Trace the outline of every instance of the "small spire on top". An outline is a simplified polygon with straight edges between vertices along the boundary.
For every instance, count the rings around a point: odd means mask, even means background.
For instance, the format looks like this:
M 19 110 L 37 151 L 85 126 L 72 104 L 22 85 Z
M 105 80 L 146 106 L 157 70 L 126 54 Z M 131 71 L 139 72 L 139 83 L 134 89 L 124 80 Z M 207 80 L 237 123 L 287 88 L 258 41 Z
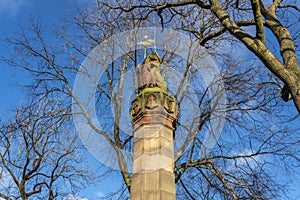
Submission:
M 147 48 L 148 46 L 152 46 L 153 44 L 155 53 L 156 51 L 156 47 L 155 40 L 151 39 L 148 39 L 148 35 L 145 35 L 144 37 L 144 41 L 139 42 L 136 44 L 144 46 L 144 59 L 145 59 L 147 55 L 146 56 L 147 52 Z

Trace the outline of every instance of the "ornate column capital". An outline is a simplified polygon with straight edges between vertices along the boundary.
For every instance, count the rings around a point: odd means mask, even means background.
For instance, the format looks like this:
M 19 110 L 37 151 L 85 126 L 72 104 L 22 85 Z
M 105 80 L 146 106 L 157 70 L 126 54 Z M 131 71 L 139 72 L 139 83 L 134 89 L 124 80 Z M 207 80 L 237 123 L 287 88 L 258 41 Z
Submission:
M 174 129 L 174 123 L 176 122 L 178 114 L 178 106 L 176 103 L 176 99 L 168 93 L 162 89 L 158 87 L 154 87 L 152 88 L 146 88 L 136 96 L 136 97 L 132 102 L 130 113 L 131 120 L 133 124 L 135 129 L 143 124 L 148 123 L 163 123 L 170 128 Z

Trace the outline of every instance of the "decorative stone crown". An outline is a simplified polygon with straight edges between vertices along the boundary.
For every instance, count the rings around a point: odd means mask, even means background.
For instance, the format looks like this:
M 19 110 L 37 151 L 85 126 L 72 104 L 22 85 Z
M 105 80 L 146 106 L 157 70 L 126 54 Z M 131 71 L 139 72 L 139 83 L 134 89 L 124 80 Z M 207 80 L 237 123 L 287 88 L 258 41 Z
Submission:
M 133 101 L 130 111 L 131 120 L 135 128 L 139 127 L 142 123 L 163 123 L 171 128 L 176 126 L 173 126 L 177 119 L 178 111 L 178 106 L 176 103 L 176 99 L 170 94 L 167 91 L 166 83 L 161 74 L 161 70 L 160 65 L 162 62 L 157 53 L 155 51 L 154 53 L 147 55 L 143 63 L 144 64 L 139 65 L 137 70 L 138 84 L 138 93 L 136 97 Z
M 131 120 L 135 126 L 134 128 L 138 127 L 142 123 L 159 122 L 163 122 L 170 127 L 173 127 L 173 123 L 176 121 L 178 113 L 178 106 L 174 97 L 162 89 L 158 87 L 154 87 L 152 88 L 147 88 L 137 95 L 135 99 L 133 100 L 132 105 L 130 111 Z M 140 120 L 145 117 L 148 117 L 149 119 L 145 121 Z

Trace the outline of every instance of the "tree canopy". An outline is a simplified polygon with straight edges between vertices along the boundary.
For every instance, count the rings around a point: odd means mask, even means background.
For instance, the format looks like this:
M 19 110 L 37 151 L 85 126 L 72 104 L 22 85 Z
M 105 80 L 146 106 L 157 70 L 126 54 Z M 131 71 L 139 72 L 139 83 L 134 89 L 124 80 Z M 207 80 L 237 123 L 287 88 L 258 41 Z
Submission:
M 1 173 L 24 178 L 14 180 L 14 189 L 20 189 L 19 198 L 26 199 L 22 193 L 22 187 L 28 197 L 33 193 L 40 197 L 38 191 L 45 187 L 48 193 L 41 193 L 49 198 L 61 197 L 68 194 L 56 192 L 50 189 L 57 166 L 62 167 L 55 162 L 48 166 L 47 174 L 39 173 L 33 177 L 39 185 L 22 183 L 33 175 L 27 168 L 26 159 L 33 167 L 39 163 L 43 166 L 52 160 L 59 162 L 62 155 L 70 158 L 65 160 L 66 167 L 60 175 L 73 182 L 72 175 L 81 177 L 74 182 L 91 179 L 89 174 L 79 172 L 85 160 L 73 160 L 72 153 L 83 154 L 79 147 L 83 144 L 99 161 L 100 175 L 115 173 L 116 168 L 124 184 L 108 197 L 128 198 L 131 184 L 133 140 L 129 114 L 131 102 L 138 91 L 136 83 L 136 66 L 143 61 L 144 52 L 157 51 L 162 61 L 162 74 L 170 91 L 177 99 L 179 105 L 179 118 L 176 124 L 174 173 L 178 199 L 289 199 L 290 181 L 288 177 L 294 175 L 299 167 L 299 129 L 300 95 L 299 46 L 299 8 L 296 1 L 290 0 L 266 3 L 258 0 L 246 1 L 191 0 L 177 1 L 117 1 L 107 2 L 99 0 L 94 7 L 85 8 L 73 6 L 72 15 L 67 15 L 64 22 L 54 28 L 54 34 L 50 37 L 41 23 L 33 20 L 28 31 L 23 29 L 14 37 L 3 38 L 2 43 L 11 55 L 1 58 L 11 65 L 28 71 L 32 76 L 32 82 L 27 86 L 30 109 L 19 110 L 10 125 L 3 124 L 0 131 L 3 136 L 1 147 L 7 149 L 1 152 L 1 169 L 10 169 L 6 164 L 10 159 L 9 155 L 17 161 L 11 173 L 1 170 Z M 42 138 L 41 145 L 48 146 L 47 135 L 55 143 L 59 143 L 57 151 L 44 152 L 44 157 L 34 157 L 41 154 L 34 147 Z M 40 116 L 32 114 L 37 109 L 31 105 L 45 106 L 50 98 L 56 104 Z M 17 134 L 21 136 L 25 151 L 10 153 L 10 142 L 17 145 L 20 138 Z M 63 133 L 73 130 L 75 124 L 81 140 L 76 135 Z M 3 198 L 13 198 L 12 192 L 0 193 Z M 29 143 L 33 148 L 26 146 L 26 141 L 36 139 L 37 143 Z M 154 40 L 149 46 L 137 43 Z M 29 128 L 37 122 L 39 126 L 34 130 Z M 81 75 L 86 82 L 76 82 Z M 215 133 L 218 128 L 220 124 L 220 134 Z M 140 32 L 149 34 L 145 38 Z M 180 48 L 184 44 L 188 50 Z M 65 152 L 59 152 L 60 146 Z M 65 177 L 64 172 L 71 173 Z M 216 71 L 213 65 L 219 66 Z M 69 124 L 61 126 L 61 122 Z M 23 172 L 23 176 L 15 175 Z M 216 124 L 215 119 L 221 120 Z M 208 75 L 211 70 L 213 76 Z M 88 91 L 95 91 L 92 95 Z M 69 185 L 76 188 L 76 184 Z

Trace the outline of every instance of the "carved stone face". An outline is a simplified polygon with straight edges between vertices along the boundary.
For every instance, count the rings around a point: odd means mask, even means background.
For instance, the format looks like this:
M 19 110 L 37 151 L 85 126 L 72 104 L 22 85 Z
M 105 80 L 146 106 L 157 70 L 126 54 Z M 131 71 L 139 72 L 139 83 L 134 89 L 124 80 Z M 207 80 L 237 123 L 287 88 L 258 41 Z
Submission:
M 138 114 L 140 110 L 139 102 L 137 100 L 133 102 L 132 105 L 132 109 L 131 107 L 132 112 L 132 116 L 134 116 Z
M 165 108 L 167 112 L 172 113 L 174 113 L 175 105 L 175 101 L 170 100 L 172 99 L 167 99 L 167 97 L 164 102 L 164 108 Z
M 147 99 L 146 106 L 146 107 L 151 108 L 155 107 L 157 105 L 157 101 L 155 95 L 151 94 L 150 94 Z

